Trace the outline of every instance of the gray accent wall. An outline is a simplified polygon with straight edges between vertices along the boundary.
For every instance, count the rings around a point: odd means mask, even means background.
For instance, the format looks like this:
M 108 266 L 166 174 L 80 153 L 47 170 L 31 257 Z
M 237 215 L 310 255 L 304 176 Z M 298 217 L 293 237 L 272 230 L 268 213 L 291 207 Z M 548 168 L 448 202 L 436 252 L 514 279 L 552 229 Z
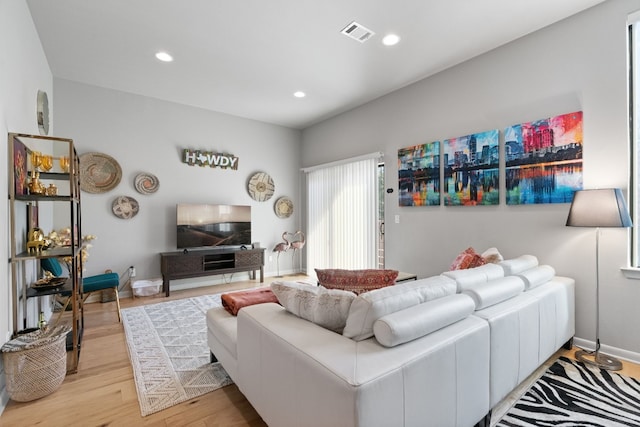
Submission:
M 302 164 L 306 167 L 378 150 L 385 153 L 386 187 L 395 191 L 385 195 L 386 239 L 386 266 L 426 277 L 446 270 L 458 253 L 470 246 L 479 251 L 496 246 L 507 259 L 528 253 L 536 255 L 541 263 L 552 265 L 558 274 L 576 278 L 576 337 L 589 341 L 595 339 L 595 230 L 565 227 L 569 204 L 506 206 L 504 191 L 504 159 L 501 165 L 501 202 L 499 206 L 455 207 L 398 207 L 397 152 L 399 148 L 499 128 L 502 155 L 503 129 L 511 125 L 579 110 L 584 111 L 584 188 L 620 187 L 628 191 L 630 153 L 627 126 L 627 57 L 626 22 L 628 14 L 640 9 L 640 0 L 610 0 L 591 9 L 357 108 L 304 130 L 303 135 Z M 600 336 L 603 344 L 617 348 L 623 356 L 639 358 L 640 341 L 636 326 L 640 323 L 640 281 L 625 279 L 619 268 L 628 265 L 629 233 L 623 229 L 604 229 L 601 236 L 600 267 Z
M 160 252 L 176 251 L 176 205 L 180 203 L 250 205 L 252 209 L 252 240 L 267 249 L 265 275 L 276 275 L 277 259 L 271 251 L 284 231 L 296 232 L 300 212 L 299 185 L 297 169 L 300 163 L 300 131 L 279 126 L 136 95 L 59 79 L 55 79 L 57 134 L 74 139 L 78 153 L 102 152 L 116 159 L 122 169 L 122 180 L 113 190 L 100 194 L 82 193 L 82 233 L 97 235 L 90 249 L 85 275 L 97 274 L 109 268 L 123 276 L 130 265 L 136 266 L 137 280 L 160 278 Z M 186 148 L 231 154 L 239 158 L 238 170 L 193 166 L 182 163 L 182 151 Z M 264 202 L 257 202 L 250 197 L 247 188 L 248 179 L 259 170 L 268 173 L 275 183 L 274 197 Z M 139 213 L 131 219 L 121 219 L 112 214 L 112 203 L 119 196 L 133 197 L 139 204 Z M 135 176 L 142 172 L 154 174 L 159 180 L 159 190 L 152 194 L 139 194 L 134 187 Z M 274 209 L 275 201 L 282 196 L 290 197 L 294 203 L 294 215 L 285 219 L 277 218 Z M 210 278 L 172 281 L 172 289 L 213 282 Z M 286 254 L 280 258 L 280 274 L 291 272 L 292 258 Z M 245 272 L 212 279 L 229 281 L 247 276 Z

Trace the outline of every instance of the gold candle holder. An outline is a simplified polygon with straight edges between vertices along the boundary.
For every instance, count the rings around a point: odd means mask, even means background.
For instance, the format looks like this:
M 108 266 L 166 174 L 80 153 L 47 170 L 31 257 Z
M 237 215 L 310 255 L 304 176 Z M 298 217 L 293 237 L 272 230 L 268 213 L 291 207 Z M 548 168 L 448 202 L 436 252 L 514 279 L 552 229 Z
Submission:
M 41 152 L 37 151 L 32 151 L 30 157 L 31 162 L 34 172 L 38 170 L 38 169 L 41 165 L 42 161 L 42 156 Z
M 52 169 L 53 165 L 53 157 L 50 155 L 41 155 L 41 166 L 44 171 L 47 172 Z
M 70 162 L 69 157 L 63 156 L 62 155 L 59 159 L 59 163 L 61 168 L 63 171 L 68 173 L 69 172 Z

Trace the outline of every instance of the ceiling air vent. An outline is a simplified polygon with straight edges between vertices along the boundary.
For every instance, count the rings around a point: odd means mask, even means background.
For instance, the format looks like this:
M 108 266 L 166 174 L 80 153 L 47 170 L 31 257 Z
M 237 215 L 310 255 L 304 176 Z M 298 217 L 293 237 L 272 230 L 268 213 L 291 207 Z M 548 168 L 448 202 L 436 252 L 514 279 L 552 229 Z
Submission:
M 342 28 L 341 33 L 361 43 L 363 43 L 369 39 L 369 38 L 375 34 L 374 32 L 368 29 L 357 22 L 353 21 L 343 29 Z

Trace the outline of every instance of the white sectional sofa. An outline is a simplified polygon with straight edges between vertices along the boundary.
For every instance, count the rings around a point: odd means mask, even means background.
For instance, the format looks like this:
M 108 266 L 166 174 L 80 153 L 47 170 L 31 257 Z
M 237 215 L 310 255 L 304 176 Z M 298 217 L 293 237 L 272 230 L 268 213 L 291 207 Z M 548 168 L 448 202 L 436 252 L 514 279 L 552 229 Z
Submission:
M 243 307 L 236 318 L 219 307 L 207 312 L 209 348 L 267 424 L 274 427 L 301 426 L 459 426 L 488 425 L 492 408 L 562 346 L 572 339 L 574 332 L 574 280 L 556 276 L 551 266 L 538 266 L 535 257 L 525 256 L 496 265 L 489 265 L 398 284 L 359 295 L 351 302 L 342 335 L 296 315 L 278 304 L 270 303 Z M 313 286 L 291 284 L 302 288 L 306 293 Z

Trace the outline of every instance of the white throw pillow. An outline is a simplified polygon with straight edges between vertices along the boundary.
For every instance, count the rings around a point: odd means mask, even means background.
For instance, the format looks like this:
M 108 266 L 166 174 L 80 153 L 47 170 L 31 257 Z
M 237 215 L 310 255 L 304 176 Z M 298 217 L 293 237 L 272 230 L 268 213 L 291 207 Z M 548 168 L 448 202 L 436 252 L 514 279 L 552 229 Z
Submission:
M 361 294 L 352 302 L 343 335 L 356 341 L 367 339 L 374 335 L 373 328 L 374 322 L 381 317 L 427 301 L 439 298 L 456 293 L 456 282 L 444 276 L 435 276 L 429 278 L 398 283 L 393 286 L 382 288 Z
M 457 292 L 460 293 L 477 285 L 488 282 L 488 281 L 504 277 L 504 272 L 503 268 L 495 264 L 485 264 L 485 265 L 469 269 L 449 271 L 442 273 L 442 275 L 450 278 L 456 281 L 457 285 Z
M 504 269 L 504 276 L 514 275 L 518 274 L 530 269 L 538 266 L 538 260 L 536 256 L 530 255 L 523 255 L 516 258 L 502 261 L 498 264 Z
M 377 341 L 387 347 L 393 347 L 417 339 L 454 323 L 467 317 L 474 311 L 475 307 L 473 300 L 469 296 L 462 294 L 455 294 L 420 304 L 382 317 L 374 323 L 374 331 Z
M 342 334 L 352 301 L 357 297 L 353 292 L 334 289 L 327 289 L 321 286 L 316 286 L 304 283 L 294 282 L 272 282 L 271 288 L 281 305 L 288 311 L 297 316 L 310 321 L 320 326 Z

